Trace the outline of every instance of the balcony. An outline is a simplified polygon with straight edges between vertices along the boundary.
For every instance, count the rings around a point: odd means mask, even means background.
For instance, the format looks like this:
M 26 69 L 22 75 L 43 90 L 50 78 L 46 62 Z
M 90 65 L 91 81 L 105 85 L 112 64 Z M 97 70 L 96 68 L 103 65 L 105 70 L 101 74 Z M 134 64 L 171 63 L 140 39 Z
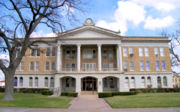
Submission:
M 76 69 L 78 68 L 62 68 L 61 72 L 69 72 L 67 73 L 71 72 L 69 73 L 78 72 L 89 73 L 100 72 L 120 72 L 118 68 L 102 68 L 102 70 L 100 71 L 97 69 L 83 69 L 83 68 L 79 71 Z

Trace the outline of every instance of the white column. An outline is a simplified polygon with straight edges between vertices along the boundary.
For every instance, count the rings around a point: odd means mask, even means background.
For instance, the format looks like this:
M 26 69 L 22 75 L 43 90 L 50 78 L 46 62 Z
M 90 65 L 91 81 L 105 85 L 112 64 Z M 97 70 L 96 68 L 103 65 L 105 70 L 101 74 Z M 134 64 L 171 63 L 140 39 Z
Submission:
M 60 79 L 58 75 L 55 75 L 54 80 L 54 94 L 55 96 L 59 96 L 61 91 Z
M 62 65 L 61 52 L 61 45 L 59 43 L 57 46 L 57 54 L 56 58 L 57 56 L 56 63 L 56 71 L 59 72 L 62 70 Z
M 121 48 L 121 44 L 118 44 L 117 51 L 117 67 L 119 71 L 122 71 L 123 70 L 122 65 L 122 54 L 121 50 L 122 52 Z
M 79 44 L 77 44 L 77 70 L 80 71 L 81 69 L 81 45 Z
M 102 78 L 100 76 L 98 79 L 98 92 L 103 92 L 103 87 Z
M 81 92 L 81 82 L 80 77 L 77 77 L 76 80 L 76 92 L 79 93 Z
M 101 44 L 98 44 L 98 71 L 101 71 L 102 70 L 102 66 L 100 65 L 102 65 L 101 61 L 102 63 L 101 59 L 102 61 L 101 56 Z

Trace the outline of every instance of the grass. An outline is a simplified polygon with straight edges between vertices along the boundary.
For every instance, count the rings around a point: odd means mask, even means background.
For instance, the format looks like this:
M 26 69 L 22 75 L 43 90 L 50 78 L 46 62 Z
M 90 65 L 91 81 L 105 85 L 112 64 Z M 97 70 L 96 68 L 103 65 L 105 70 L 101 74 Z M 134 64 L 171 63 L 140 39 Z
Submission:
M 129 96 L 116 96 L 112 97 L 104 98 L 107 103 L 113 108 L 143 108 L 160 107 L 180 107 L 180 93 L 140 93 L 140 94 Z
M 14 94 L 15 100 L 13 101 L 4 101 L 2 100 L 3 96 L 3 93 L 0 93 L 0 106 L 15 107 L 22 107 L 39 108 L 67 108 L 71 105 L 69 104 L 72 99 L 72 97 L 62 97 L 54 98 L 46 96 L 44 96 L 40 94 L 30 94 L 18 93 Z

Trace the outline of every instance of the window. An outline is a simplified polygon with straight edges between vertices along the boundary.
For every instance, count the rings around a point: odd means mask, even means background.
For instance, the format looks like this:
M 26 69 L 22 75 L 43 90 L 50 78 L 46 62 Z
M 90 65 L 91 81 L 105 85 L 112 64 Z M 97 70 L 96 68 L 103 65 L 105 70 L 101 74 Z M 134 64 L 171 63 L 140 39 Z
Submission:
M 66 87 L 69 87 L 70 85 L 70 78 L 66 78 Z
M 70 51 L 68 49 L 66 52 L 66 58 L 69 59 L 70 57 Z
M 17 48 L 16 51 L 16 58 L 20 53 L 20 48 Z
M 111 50 L 109 50 L 109 58 L 113 58 L 113 51 Z
M 151 88 L 152 84 L 151 83 L 151 77 L 147 77 L 147 87 L 150 88 Z
M 124 61 L 124 69 L 126 69 L 127 71 L 128 67 L 128 62 L 126 61 Z
M 133 54 L 133 48 L 129 48 L 129 54 Z
M 162 86 L 161 81 L 161 77 L 157 77 L 158 88 L 161 88 Z
M 143 56 L 143 48 L 139 48 L 139 56 Z
M 161 64 L 162 70 L 166 70 L 166 68 L 165 61 L 162 61 Z
M 72 50 L 72 58 L 75 58 L 75 55 L 76 51 L 74 50 Z
M 110 84 L 110 88 L 114 88 L 114 83 L 112 82 L 114 82 L 113 78 L 110 78 L 109 80 Z
M 66 63 L 66 71 L 69 71 L 70 69 L 70 64 L 68 63 Z
M 31 49 L 31 56 L 35 56 L 35 49 Z
M 150 62 L 148 61 L 146 61 L 146 71 L 150 71 Z
M 144 61 L 140 61 L 140 71 L 144 71 Z
M 37 51 L 37 56 L 40 56 L 40 48 L 38 48 Z
M 46 48 L 46 56 L 50 56 L 50 48 Z
M 14 87 L 17 87 L 18 78 L 16 77 L 14 77 Z
M 51 62 L 51 70 L 54 71 L 55 69 L 55 62 Z
M 72 71 L 75 71 L 75 64 L 73 62 L 72 67 Z
M 23 88 L 23 76 L 22 78 L 21 76 L 19 81 L 21 81 L 19 83 L 21 88 L 22 86 Z
M 76 79 L 72 78 L 72 84 L 71 82 L 73 88 L 74 86 L 75 88 L 75 80 Z
M 96 50 L 93 50 L 93 58 L 96 58 Z
M 34 70 L 34 62 L 32 60 L 30 63 L 30 70 Z
M 25 62 L 21 61 L 20 65 L 21 67 L 20 68 L 23 72 L 24 68 L 24 63 Z
M 145 86 L 145 77 L 141 77 L 141 87 L 144 88 Z
M 160 56 L 159 55 L 158 48 L 154 48 L 154 52 L 156 57 Z
M 107 70 L 108 66 L 107 67 L 107 63 L 104 63 L 104 67 L 103 65 L 104 70 Z
M 35 87 L 38 87 L 38 77 L 35 77 Z
M 95 71 L 96 69 L 96 64 L 94 63 L 84 63 L 83 66 L 83 71 Z
M 36 61 L 36 71 L 39 71 L 39 61 Z
M 44 77 L 46 78 L 43 80 L 45 80 L 44 83 L 45 87 L 48 87 L 48 77 Z
M 167 86 L 167 77 L 165 75 L 163 78 L 163 85 L 166 86 Z
M 33 78 L 31 77 L 29 77 L 29 87 L 32 87 L 33 85 Z
M 56 47 L 53 47 L 52 50 L 52 56 L 55 56 L 56 54 Z
M 145 48 L 145 56 L 149 56 L 149 48 Z
M 125 87 L 128 88 L 129 88 L 129 78 L 127 77 L 125 77 Z
M 160 66 L 159 61 L 156 61 L 156 70 L 159 71 L 160 70 Z
M 163 58 L 164 54 L 164 48 L 160 48 L 160 56 L 162 56 Z
M 46 70 L 49 70 L 49 62 L 46 62 Z
M 107 78 L 104 78 L 103 82 L 104 80 L 104 86 L 106 89 L 108 85 L 107 84 Z
M 87 49 L 83 50 L 83 58 L 86 59 L 92 59 L 93 57 L 93 50 L 91 49 Z
M 134 62 L 132 60 L 130 63 L 130 71 L 134 71 Z
M 109 70 L 112 71 L 113 71 L 113 63 L 109 63 Z
M 54 79 L 55 78 L 51 77 L 50 82 L 50 87 L 54 87 Z
M 126 57 L 127 57 L 127 48 L 123 48 L 123 56 Z
M 107 58 L 107 50 L 104 50 L 103 53 L 103 57 L 106 58 Z
M 133 77 L 131 77 L 131 83 L 130 84 L 131 88 L 135 88 L 135 78 Z

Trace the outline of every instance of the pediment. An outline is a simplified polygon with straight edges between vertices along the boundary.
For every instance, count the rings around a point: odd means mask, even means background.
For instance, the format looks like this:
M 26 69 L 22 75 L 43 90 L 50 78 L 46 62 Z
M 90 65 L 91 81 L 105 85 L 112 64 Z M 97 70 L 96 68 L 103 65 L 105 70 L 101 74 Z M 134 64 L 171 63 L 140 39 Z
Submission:
M 104 29 L 94 26 L 83 26 L 85 27 L 81 27 L 70 31 L 68 31 L 61 35 L 61 40 L 62 38 L 65 39 L 72 39 L 70 38 L 75 39 L 85 39 L 92 38 L 97 39 L 106 38 L 110 39 L 111 38 L 119 38 L 120 36 L 120 35 L 116 33 L 118 32 L 114 32 L 109 30 Z

